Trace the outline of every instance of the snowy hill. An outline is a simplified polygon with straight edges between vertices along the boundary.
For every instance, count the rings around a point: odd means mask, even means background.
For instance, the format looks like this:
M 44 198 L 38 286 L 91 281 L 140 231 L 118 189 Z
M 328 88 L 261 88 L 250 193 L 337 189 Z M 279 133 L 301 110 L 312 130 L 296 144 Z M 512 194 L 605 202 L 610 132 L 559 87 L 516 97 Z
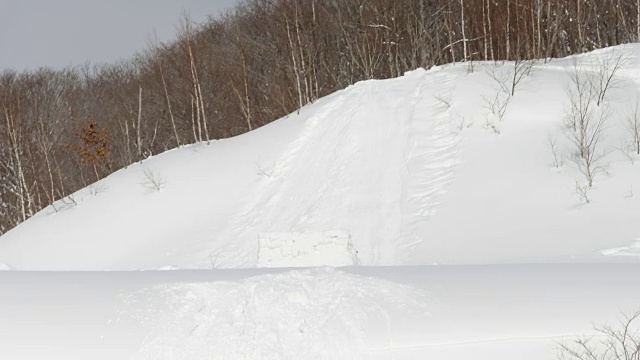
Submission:
M 506 98 L 495 78 L 503 75 L 508 83 L 515 65 L 476 64 L 472 74 L 465 64 L 411 72 L 398 79 L 361 82 L 256 131 L 235 138 L 183 147 L 132 165 L 46 209 L 0 239 L 0 262 L 19 269 L 54 270 L 120 270 L 170 267 L 191 268 L 234 267 L 254 267 L 257 263 L 259 234 L 341 232 L 349 235 L 362 265 L 378 265 L 547 262 L 606 260 L 607 249 L 628 247 L 631 255 L 640 253 L 636 248 L 640 233 L 640 196 L 633 196 L 633 189 L 640 189 L 638 159 L 626 145 L 632 138 L 623 127 L 629 101 L 635 102 L 638 92 L 638 47 L 615 48 L 579 57 L 581 71 L 595 72 L 603 62 L 614 60 L 625 49 L 625 63 L 614 75 L 616 82 L 605 96 L 610 113 L 602 143 L 608 173 L 597 176 L 587 206 L 575 192 L 576 184 L 585 180 L 569 159 L 572 150 L 563 124 L 570 102 L 567 93 L 573 68 L 573 59 L 554 60 L 547 64 L 538 63 L 521 79 L 502 119 L 492 113 L 487 100 Z M 557 141 L 558 157 L 566 157 L 556 170 L 548 138 Z
M 136 355 L 140 359 L 188 358 L 333 359 L 424 358 L 426 354 L 442 359 L 467 358 L 471 353 L 493 359 L 514 358 L 523 353 L 552 359 L 553 339 L 588 332 L 593 321 L 604 321 L 640 305 L 638 289 L 629 285 L 640 270 L 640 163 L 628 124 L 640 92 L 640 46 L 632 45 L 536 64 L 492 63 L 460 64 L 410 72 L 399 78 L 361 82 L 325 98 L 267 126 L 235 138 L 182 147 L 132 165 L 54 204 L 0 238 L 0 270 L 117 270 L 126 272 L 31 273 L 18 271 L 0 271 L 0 289 L 11 296 L 0 296 L 0 316 L 6 319 L 0 333 L 11 340 L 8 354 L 19 354 L 27 342 L 15 340 L 32 328 L 11 332 L 22 325 L 20 283 L 34 284 L 31 310 L 56 325 L 62 321 L 45 316 L 46 302 L 33 300 L 52 298 L 57 286 L 71 291 L 54 309 L 69 312 L 71 319 L 84 319 L 80 298 L 96 302 L 85 340 L 99 348 L 123 350 L 110 358 Z M 595 174 L 591 188 L 568 122 L 575 113 L 576 85 L 588 84 L 601 101 L 589 101 L 588 117 L 603 120 L 590 168 Z M 358 268 L 289 270 L 236 268 L 318 266 L 362 265 Z M 82 358 L 87 353 L 57 349 L 63 358 Z M 197 271 L 130 272 L 136 270 L 201 269 Z M 107 306 L 93 294 L 104 294 Z M 57 340 L 70 345 L 74 338 Z M 383 268 L 379 265 L 412 266 Z

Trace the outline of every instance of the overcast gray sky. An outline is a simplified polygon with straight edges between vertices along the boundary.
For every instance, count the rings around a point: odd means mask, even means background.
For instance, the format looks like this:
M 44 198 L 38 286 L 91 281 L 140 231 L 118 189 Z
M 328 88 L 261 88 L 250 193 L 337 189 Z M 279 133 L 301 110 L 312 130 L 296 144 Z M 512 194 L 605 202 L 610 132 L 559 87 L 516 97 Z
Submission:
M 208 15 L 217 15 L 235 4 L 239 0 L 0 0 L 0 70 L 7 69 L 24 70 L 45 66 L 60 68 L 72 64 L 81 64 L 88 60 L 92 63 L 112 62 L 122 58 L 127 58 L 136 52 L 142 50 L 148 45 L 149 39 L 155 36 L 162 41 L 173 40 L 179 17 L 184 10 L 188 10 L 194 20 L 199 22 L 205 20 Z

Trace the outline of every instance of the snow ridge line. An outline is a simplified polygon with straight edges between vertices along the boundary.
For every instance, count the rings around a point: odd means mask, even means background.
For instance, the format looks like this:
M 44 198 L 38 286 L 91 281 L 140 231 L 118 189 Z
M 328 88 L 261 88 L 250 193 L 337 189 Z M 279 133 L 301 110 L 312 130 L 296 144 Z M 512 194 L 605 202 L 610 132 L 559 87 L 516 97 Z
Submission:
M 454 86 L 454 76 L 441 71 L 435 74 L 429 73 L 424 75 L 429 81 L 425 79 L 420 85 L 414 106 L 414 112 L 408 133 L 406 160 L 405 162 L 408 175 L 408 181 L 405 185 L 402 202 L 403 212 L 401 240 L 397 243 L 403 247 L 402 251 L 407 255 L 419 244 L 424 240 L 420 235 L 424 233 L 423 228 L 435 213 L 442 197 L 447 191 L 455 176 L 455 166 L 461 162 L 457 157 L 457 149 L 460 139 L 451 124 L 450 105 L 439 99 L 446 99 Z

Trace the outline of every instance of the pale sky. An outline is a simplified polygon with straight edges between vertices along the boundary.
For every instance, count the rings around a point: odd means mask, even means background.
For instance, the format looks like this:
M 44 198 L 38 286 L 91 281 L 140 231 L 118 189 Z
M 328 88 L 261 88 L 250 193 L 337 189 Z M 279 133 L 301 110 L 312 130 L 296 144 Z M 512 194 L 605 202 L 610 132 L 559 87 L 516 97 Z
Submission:
M 149 40 L 156 36 L 161 41 L 166 41 L 174 38 L 180 15 L 187 9 L 193 20 L 200 22 L 206 19 L 208 15 L 217 15 L 236 4 L 239 0 L 0 0 L 0 72 L 5 69 L 25 70 L 45 66 L 60 68 L 71 64 L 78 65 L 89 61 L 93 64 L 113 62 L 123 58 L 127 58 L 148 46 Z

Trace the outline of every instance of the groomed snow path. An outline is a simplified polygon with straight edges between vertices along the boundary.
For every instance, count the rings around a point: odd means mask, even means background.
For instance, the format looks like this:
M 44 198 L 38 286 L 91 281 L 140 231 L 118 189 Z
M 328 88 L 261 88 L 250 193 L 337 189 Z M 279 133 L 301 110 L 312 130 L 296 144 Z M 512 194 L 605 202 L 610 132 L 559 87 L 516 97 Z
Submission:
M 450 73 L 442 72 L 430 77 L 425 70 L 417 70 L 397 79 L 361 82 L 337 94 L 325 104 L 325 98 L 316 103 L 320 110 L 311 115 L 298 136 L 274 162 L 273 172 L 266 174 L 248 197 L 253 200 L 234 218 L 233 225 L 221 237 L 229 240 L 228 248 L 213 250 L 222 254 L 218 261 L 226 267 L 254 267 L 259 248 L 256 240 L 260 232 L 279 233 L 285 232 L 308 233 L 337 230 L 350 234 L 361 265 L 391 265 L 411 251 L 420 241 L 420 227 L 436 210 L 437 201 L 445 192 L 453 177 L 458 139 L 448 121 L 448 109 L 434 95 L 447 96 L 452 84 Z M 208 266 L 207 259 L 200 266 Z

